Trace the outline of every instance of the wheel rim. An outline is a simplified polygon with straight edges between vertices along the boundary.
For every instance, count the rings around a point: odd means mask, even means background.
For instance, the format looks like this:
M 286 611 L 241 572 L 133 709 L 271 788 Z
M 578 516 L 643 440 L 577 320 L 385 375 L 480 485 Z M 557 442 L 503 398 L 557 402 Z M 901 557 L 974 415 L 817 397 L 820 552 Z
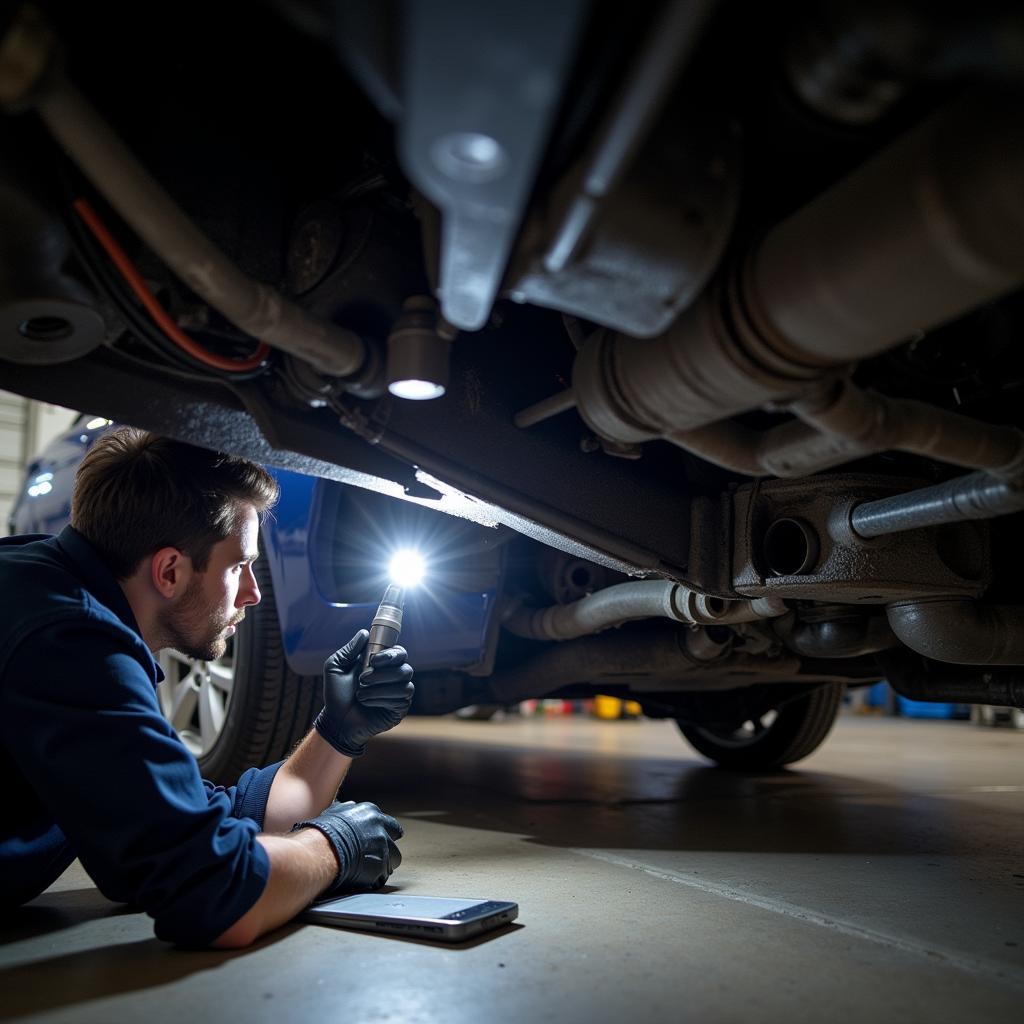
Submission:
M 234 686 L 235 672 L 233 638 L 228 643 L 224 656 L 212 661 L 191 658 L 170 649 L 163 650 L 156 658 L 166 677 L 157 689 L 161 710 L 191 753 L 198 758 L 208 755 L 222 735 Z
M 758 717 L 746 721 L 734 730 L 718 730 L 709 728 L 705 726 L 697 726 L 698 731 L 720 746 L 738 749 L 749 746 L 757 742 L 767 734 L 778 719 L 778 712 L 774 709 L 770 709 Z

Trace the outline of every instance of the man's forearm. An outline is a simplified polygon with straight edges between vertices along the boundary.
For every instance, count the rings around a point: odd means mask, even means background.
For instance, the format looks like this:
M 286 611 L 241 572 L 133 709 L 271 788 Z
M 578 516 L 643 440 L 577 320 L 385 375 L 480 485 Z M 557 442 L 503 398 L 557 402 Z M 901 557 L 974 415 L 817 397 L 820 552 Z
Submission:
M 337 752 L 315 730 L 311 730 L 299 746 L 277 772 L 269 794 L 264 819 L 264 831 L 270 833 L 287 833 L 295 822 L 315 817 L 333 801 L 351 763 L 351 758 Z
M 267 852 L 271 867 L 266 887 L 254 905 L 231 927 L 211 944 L 219 948 L 241 948 L 249 945 L 263 934 L 293 918 L 332 883 L 338 872 L 338 860 L 328 839 L 316 828 L 307 828 L 289 836 L 259 835 L 256 840 Z

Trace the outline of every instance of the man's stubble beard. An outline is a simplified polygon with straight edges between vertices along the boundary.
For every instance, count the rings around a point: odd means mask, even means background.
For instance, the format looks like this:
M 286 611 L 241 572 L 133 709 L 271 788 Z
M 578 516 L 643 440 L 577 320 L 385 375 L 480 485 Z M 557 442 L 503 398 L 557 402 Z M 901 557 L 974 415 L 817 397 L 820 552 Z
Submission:
M 226 639 L 223 635 L 225 628 L 232 622 L 236 621 L 235 617 L 219 623 L 213 620 L 214 612 L 204 601 L 201 578 L 193 575 L 179 601 L 166 612 L 163 624 L 164 646 L 171 648 L 186 656 L 207 661 L 217 660 L 226 652 Z

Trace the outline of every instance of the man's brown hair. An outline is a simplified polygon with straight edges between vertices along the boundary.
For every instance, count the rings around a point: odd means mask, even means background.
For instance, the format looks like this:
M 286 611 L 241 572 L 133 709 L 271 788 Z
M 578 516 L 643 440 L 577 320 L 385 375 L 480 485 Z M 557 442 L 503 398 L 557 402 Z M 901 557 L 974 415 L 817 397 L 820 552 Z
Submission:
M 227 537 L 236 526 L 244 503 L 254 506 L 260 517 L 278 500 L 278 485 L 263 467 L 241 458 L 210 451 L 130 427 L 118 427 L 98 439 L 81 462 L 76 475 L 71 510 L 71 523 L 96 549 L 107 566 L 118 580 L 130 577 L 145 557 L 164 547 L 175 547 L 189 556 L 196 571 L 205 571 L 213 546 Z

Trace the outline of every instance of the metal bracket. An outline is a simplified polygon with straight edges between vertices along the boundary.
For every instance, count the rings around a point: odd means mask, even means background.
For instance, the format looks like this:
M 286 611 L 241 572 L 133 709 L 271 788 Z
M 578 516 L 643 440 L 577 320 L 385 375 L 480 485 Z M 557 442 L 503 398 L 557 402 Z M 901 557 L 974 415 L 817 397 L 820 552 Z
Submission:
M 399 145 L 403 166 L 413 183 L 443 211 L 439 299 L 443 317 L 461 330 L 479 330 L 488 320 L 565 86 L 588 5 L 584 0 L 520 0 L 481 4 L 472 0 L 411 0 L 407 5 L 403 94 L 405 106 Z

